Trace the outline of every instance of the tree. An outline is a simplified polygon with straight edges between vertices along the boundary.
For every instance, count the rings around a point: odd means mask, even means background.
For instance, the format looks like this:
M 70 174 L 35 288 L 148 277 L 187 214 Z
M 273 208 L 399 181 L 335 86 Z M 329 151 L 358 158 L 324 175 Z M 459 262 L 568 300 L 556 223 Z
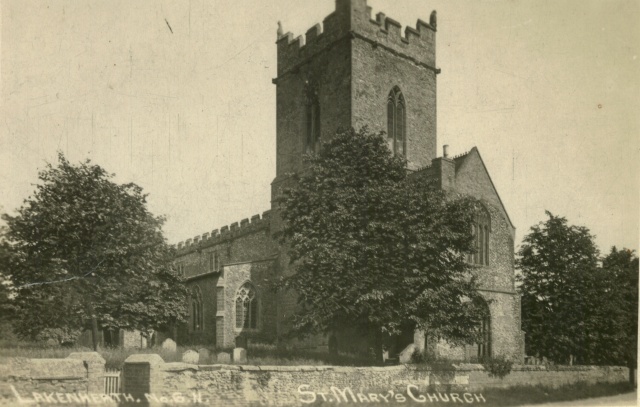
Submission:
M 470 198 L 447 196 L 423 177 L 409 176 L 405 160 L 391 153 L 382 134 L 372 134 L 365 128 L 359 132 L 353 130 L 340 132 L 323 145 L 319 154 L 306 156 L 306 169 L 302 174 L 294 175 L 294 185 L 284 190 L 279 201 L 283 220 L 282 241 L 287 247 L 294 273 L 280 281 L 280 288 L 293 290 L 298 294 L 299 308 L 293 319 L 294 332 L 300 335 L 328 332 L 348 327 L 373 335 L 379 359 L 383 333 L 393 335 L 416 328 L 425 329 L 432 338 L 445 339 L 454 344 L 469 343 L 478 341 L 477 328 L 485 311 L 464 255 L 474 251 L 471 230 L 477 202 Z
M 88 160 L 74 166 L 59 152 L 57 168 L 49 164 L 39 175 L 39 182 L 32 196 L 26 199 L 15 216 L 3 215 L 8 227 L 6 237 L 11 255 L 7 265 L 9 277 L 17 290 L 16 304 L 22 317 L 18 322 L 17 331 L 22 337 L 35 338 L 50 329 L 68 335 L 90 326 L 92 330 L 93 344 L 96 349 L 98 325 L 108 328 L 141 329 L 144 333 L 186 320 L 186 290 L 171 267 L 172 253 L 162 234 L 163 217 L 154 217 L 146 208 L 146 196 L 140 187 L 132 183 L 120 185 L 112 181 L 113 175 Z
M 634 384 L 634 370 L 637 366 L 638 316 L 638 283 L 639 261 L 633 250 L 626 249 L 618 250 L 614 245 L 608 255 L 603 258 L 601 270 L 602 277 L 600 283 L 602 287 L 601 304 L 599 308 L 600 336 L 598 351 L 603 363 L 615 365 L 621 365 L 629 367 L 629 383 Z
M 597 352 L 596 336 L 600 329 L 596 316 L 601 291 L 598 250 L 587 227 L 569 225 L 564 217 L 555 216 L 547 211 L 549 219 L 531 227 L 530 233 L 524 237 L 516 263 L 521 272 L 519 279 L 522 296 L 522 326 L 527 335 L 526 345 L 528 354 L 547 357 L 559 363 L 572 363 L 577 360 L 584 364 L 594 359 Z

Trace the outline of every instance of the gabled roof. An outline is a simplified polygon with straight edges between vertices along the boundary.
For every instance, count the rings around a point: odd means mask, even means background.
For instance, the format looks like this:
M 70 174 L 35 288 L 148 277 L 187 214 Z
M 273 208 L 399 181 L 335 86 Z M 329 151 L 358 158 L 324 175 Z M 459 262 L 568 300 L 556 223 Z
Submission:
M 465 163 L 473 154 L 477 155 L 485 173 L 486 173 L 494 192 L 502 208 L 511 227 L 515 229 L 513 223 L 510 218 L 502 200 L 501 199 L 496 187 L 477 147 L 474 146 L 471 150 L 463 154 L 456 156 L 453 158 L 455 165 L 456 177 L 461 169 Z

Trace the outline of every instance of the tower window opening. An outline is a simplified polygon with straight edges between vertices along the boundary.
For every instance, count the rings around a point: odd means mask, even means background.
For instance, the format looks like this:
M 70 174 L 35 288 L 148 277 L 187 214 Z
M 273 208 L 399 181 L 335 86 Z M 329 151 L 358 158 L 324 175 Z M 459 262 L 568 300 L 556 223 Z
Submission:
M 387 99 L 387 135 L 390 146 L 394 154 L 406 156 L 406 106 L 404 97 L 399 88 L 396 85 L 390 92 Z
M 318 95 L 318 87 L 316 83 L 312 81 L 307 81 L 305 87 L 306 98 L 305 115 L 306 129 L 305 152 L 308 153 L 318 152 L 320 147 L 320 107 Z

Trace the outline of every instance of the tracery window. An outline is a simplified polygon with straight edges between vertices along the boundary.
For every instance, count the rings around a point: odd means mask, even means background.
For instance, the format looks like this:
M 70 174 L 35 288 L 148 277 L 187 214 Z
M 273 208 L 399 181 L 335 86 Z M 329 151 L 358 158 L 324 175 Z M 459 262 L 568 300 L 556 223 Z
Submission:
M 390 146 L 395 155 L 406 155 L 406 108 L 404 96 L 400 90 L 396 85 L 390 92 L 387 99 L 387 123 L 388 127 L 387 134 Z
M 192 313 L 191 317 L 192 321 L 192 331 L 198 331 L 203 330 L 204 320 L 203 304 L 202 299 L 202 294 L 200 289 L 197 285 L 192 291 L 191 299 L 192 305 Z
M 305 147 L 305 152 L 310 153 L 319 151 L 320 143 L 320 107 L 318 93 L 318 86 L 314 81 L 308 80 L 305 84 L 305 94 L 306 98 L 305 115 L 306 132 Z
M 489 254 L 491 228 L 491 224 L 489 212 L 482 206 L 477 212 L 475 222 L 472 226 L 472 233 L 474 237 L 475 253 L 467 255 L 467 262 L 472 264 L 481 265 L 489 265 Z
M 236 328 L 257 329 L 258 307 L 258 303 L 255 289 L 251 283 L 247 282 L 241 286 L 236 295 L 236 299 L 235 303 L 236 309 Z

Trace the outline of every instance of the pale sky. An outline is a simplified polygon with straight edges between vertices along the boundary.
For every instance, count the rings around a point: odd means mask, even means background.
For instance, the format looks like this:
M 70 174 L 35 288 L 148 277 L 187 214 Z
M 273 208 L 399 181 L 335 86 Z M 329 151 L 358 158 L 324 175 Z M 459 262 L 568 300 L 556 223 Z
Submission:
M 278 19 L 286 30 L 299 36 L 334 10 L 334 0 L 136 0 L 41 1 L 1 0 L 0 211 L 12 213 L 33 190 L 38 170 L 54 160 L 59 149 L 74 163 L 88 158 L 115 173 L 117 182 L 136 182 L 148 193 L 151 211 L 168 217 L 164 232 L 172 244 L 270 209 L 270 184 L 275 174 L 275 116 L 276 34 Z M 438 10 L 437 65 L 443 71 L 438 77 L 438 152 L 445 143 L 455 156 L 477 145 L 517 231 L 517 244 L 533 224 L 545 219 L 544 209 L 567 217 L 570 223 L 589 227 L 603 253 L 613 245 L 638 249 L 640 149 L 640 2 L 633 0 L 586 1 L 500 0 L 369 0 L 374 14 L 381 11 L 404 25 L 414 26 L 418 17 L 427 21 L 432 10 Z

